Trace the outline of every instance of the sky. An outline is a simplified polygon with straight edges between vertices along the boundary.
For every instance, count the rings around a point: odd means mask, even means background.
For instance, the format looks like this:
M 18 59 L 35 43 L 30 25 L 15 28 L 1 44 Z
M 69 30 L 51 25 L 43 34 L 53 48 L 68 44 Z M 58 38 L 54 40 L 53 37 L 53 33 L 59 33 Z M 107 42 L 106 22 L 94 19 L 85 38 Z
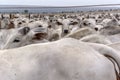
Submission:
M 90 5 L 105 4 L 120 4 L 120 0 L 0 0 L 0 5 L 32 5 L 47 6 L 75 6 Z

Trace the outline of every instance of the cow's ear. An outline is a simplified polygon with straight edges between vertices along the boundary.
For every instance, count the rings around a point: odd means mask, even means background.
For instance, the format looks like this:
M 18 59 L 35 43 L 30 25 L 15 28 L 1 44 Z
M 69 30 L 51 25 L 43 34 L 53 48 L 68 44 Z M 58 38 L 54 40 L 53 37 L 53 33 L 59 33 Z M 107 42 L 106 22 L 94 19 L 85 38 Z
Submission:
M 79 23 L 77 22 L 73 22 L 68 25 L 77 25 Z
M 59 25 L 64 25 L 62 23 L 57 21 L 56 24 Z
M 82 18 L 82 20 L 85 20 L 85 18 Z
M 21 35 L 26 35 L 30 30 L 30 28 L 28 27 L 24 27 L 20 29 L 19 28 L 19 33 L 23 34 Z

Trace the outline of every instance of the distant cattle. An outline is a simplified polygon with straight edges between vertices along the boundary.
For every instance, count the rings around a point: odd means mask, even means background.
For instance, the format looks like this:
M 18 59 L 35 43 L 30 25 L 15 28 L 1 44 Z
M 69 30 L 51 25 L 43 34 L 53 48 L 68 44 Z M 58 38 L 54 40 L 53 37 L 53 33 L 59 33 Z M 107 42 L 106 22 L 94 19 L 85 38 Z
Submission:
M 9 31 L 13 30 L 16 32 L 21 28 L 28 27 L 30 30 L 29 36 L 33 36 L 29 38 L 33 40 L 31 40 L 28 39 L 25 41 L 31 42 L 27 45 L 34 43 L 50 42 L 58 40 L 64 38 L 69 37 L 77 39 L 81 39 L 82 37 L 82 41 L 95 42 L 106 44 L 112 43 L 119 42 L 120 24 L 120 18 L 119 20 L 120 14 L 118 13 L 105 12 L 101 12 L 97 11 L 99 12 L 84 12 L 68 14 L 67 13 L 55 14 L 21 14 L 17 13 L 5 14 L 0 13 L 0 29 L 3 34 L 5 30 L 6 31 L 10 32 Z M 103 39 L 105 37 L 100 37 L 105 35 L 106 39 Z M 99 36 L 93 36 L 94 34 Z M 43 33 L 42 33 L 39 31 L 43 31 Z M 92 34 L 93 34 L 92 36 L 88 36 Z M 104 40 L 106 41 L 104 43 Z M 23 43 L 22 43 L 20 44 L 25 44 Z M 37 30 L 38 28 L 38 32 Z M 45 30 L 45 34 L 44 32 Z M 101 39 L 102 41 L 100 41 Z M 106 40 L 107 39 L 107 42 Z

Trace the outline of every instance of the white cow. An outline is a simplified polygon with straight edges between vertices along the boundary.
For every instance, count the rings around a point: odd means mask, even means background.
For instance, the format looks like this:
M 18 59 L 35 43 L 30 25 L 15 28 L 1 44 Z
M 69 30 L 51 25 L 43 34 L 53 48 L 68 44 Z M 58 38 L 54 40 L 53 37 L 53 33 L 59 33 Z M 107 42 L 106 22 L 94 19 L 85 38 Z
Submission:
M 77 39 L 79 39 L 88 35 L 92 34 L 96 34 L 96 31 L 88 27 L 84 27 L 86 28 L 81 28 L 77 30 L 76 31 L 69 34 L 64 37 L 69 37 Z
M 114 19 L 105 19 L 101 22 L 101 26 L 102 25 L 105 27 L 115 27 L 120 25 L 118 21 L 119 20 L 112 18 Z
M 97 43 L 104 44 L 111 44 L 112 42 L 104 36 L 96 34 L 92 34 L 87 36 L 86 36 L 80 39 L 80 41 L 87 42 Z
M 3 18 L 5 19 L 1 20 L 1 29 L 9 28 L 8 27 L 8 26 L 10 22 L 8 18 Z
M 120 42 L 115 42 L 117 43 L 108 44 L 108 46 L 109 46 L 119 51 L 120 51 Z
M 44 40 L 47 35 L 47 33 L 46 29 L 42 28 L 37 28 L 31 29 L 28 27 L 20 27 L 22 28 L 13 29 L 5 30 L 1 30 L 0 33 L 0 49 L 6 49 L 19 47 L 24 46 L 30 44 L 41 42 L 47 42 Z
M 28 39 L 26 36 L 27 34 L 30 30 L 29 28 L 25 27 L 26 28 L 16 29 L 2 30 L 1 29 L 0 36 L 0 48 L 3 49 L 11 48 L 18 47 L 21 45 L 22 45 L 22 42 L 24 44 L 23 40 L 24 41 Z
M 0 51 L 0 79 L 3 80 L 116 80 L 116 76 L 115 72 L 114 67 L 111 61 L 104 56 L 105 55 L 110 57 L 114 59 L 118 64 L 119 67 L 120 65 L 120 55 L 113 49 L 107 46 L 98 44 L 87 44 L 74 39 L 61 39 L 61 40 L 49 43 L 40 44 L 36 44 L 23 47 L 15 49 L 6 50 Z
M 82 22 L 81 26 L 84 27 L 88 27 L 95 28 L 96 24 L 96 23 L 95 19 L 84 19 Z

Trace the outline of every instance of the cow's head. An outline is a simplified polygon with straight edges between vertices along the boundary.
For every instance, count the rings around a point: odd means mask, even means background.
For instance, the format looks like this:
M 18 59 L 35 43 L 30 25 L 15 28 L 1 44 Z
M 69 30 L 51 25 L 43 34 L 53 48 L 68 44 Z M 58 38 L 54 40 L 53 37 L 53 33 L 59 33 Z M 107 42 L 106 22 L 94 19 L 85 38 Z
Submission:
M 30 28 L 28 27 L 21 27 L 23 28 L 15 29 L 1 30 L 0 35 L 0 48 L 2 49 L 6 49 L 18 47 L 22 46 L 28 43 L 25 43 L 28 41 L 30 36 L 28 35 L 30 31 Z

